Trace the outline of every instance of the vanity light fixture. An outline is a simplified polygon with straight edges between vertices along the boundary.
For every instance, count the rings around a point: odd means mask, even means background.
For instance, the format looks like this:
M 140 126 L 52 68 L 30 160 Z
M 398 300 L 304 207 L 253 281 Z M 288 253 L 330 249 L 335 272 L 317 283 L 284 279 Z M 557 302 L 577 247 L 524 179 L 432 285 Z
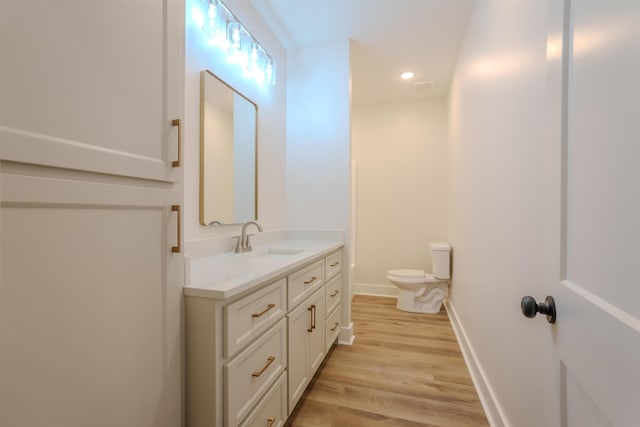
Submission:
M 405 71 L 407 72 L 403 72 L 400 74 L 400 78 L 404 80 L 409 80 L 415 77 L 415 73 L 410 71 Z
M 192 17 L 197 26 L 204 32 L 209 44 L 216 46 L 224 51 L 229 62 L 238 64 L 242 68 L 244 77 L 255 79 L 259 84 L 275 85 L 275 65 L 273 59 L 229 9 L 219 0 L 196 0 L 197 6 L 192 9 Z

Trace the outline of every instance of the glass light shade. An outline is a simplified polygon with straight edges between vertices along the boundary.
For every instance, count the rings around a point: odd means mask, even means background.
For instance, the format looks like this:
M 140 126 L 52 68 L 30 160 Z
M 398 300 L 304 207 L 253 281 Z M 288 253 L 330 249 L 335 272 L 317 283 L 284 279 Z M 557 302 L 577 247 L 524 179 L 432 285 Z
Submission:
M 228 61 L 240 66 L 246 78 L 251 78 L 262 84 L 275 85 L 275 67 L 273 59 L 231 12 L 220 0 L 199 0 L 200 7 L 193 8 L 192 18 L 198 27 L 202 29 L 210 45 L 214 45 L 224 50 Z

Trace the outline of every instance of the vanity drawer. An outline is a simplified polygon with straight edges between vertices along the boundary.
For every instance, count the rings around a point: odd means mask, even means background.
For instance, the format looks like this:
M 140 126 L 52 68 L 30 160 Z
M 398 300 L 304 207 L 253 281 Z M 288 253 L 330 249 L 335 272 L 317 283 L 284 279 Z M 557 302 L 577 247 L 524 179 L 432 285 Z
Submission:
M 339 274 L 330 280 L 329 280 L 325 287 L 325 301 L 326 311 L 325 316 L 328 316 L 339 303 L 340 303 L 342 295 L 342 279 L 341 274 Z
M 225 337 L 224 354 L 225 358 L 231 357 L 272 325 L 279 319 L 283 318 L 286 311 L 286 277 L 237 301 L 227 305 L 224 309 L 224 319 Z
M 335 341 L 340 331 L 340 328 L 342 324 L 342 314 L 341 305 L 338 305 L 334 310 L 328 317 L 326 321 L 325 328 L 326 347 L 326 351 L 328 351 Z
M 286 352 L 287 342 L 286 322 L 283 318 L 280 322 L 224 367 L 225 423 L 227 427 L 237 426 L 252 409 L 257 402 L 262 398 L 270 387 L 287 367 Z
M 288 277 L 288 309 L 290 310 L 301 302 L 310 295 L 324 283 L 324 261 L 320 260 L 294 273 Z
M 326 280 L 328 280 L 341 271 L 342 259 L 342 250 L 340 250 L 329 255 L 325 258 L 326 268 Z
M 254 410 L 250 413 L 240 427 L 283 427 L 288 414 L 287 409 L 287 392 L 286 383 L 287 374 L 284 372 L 260 402 L 256 406 Z

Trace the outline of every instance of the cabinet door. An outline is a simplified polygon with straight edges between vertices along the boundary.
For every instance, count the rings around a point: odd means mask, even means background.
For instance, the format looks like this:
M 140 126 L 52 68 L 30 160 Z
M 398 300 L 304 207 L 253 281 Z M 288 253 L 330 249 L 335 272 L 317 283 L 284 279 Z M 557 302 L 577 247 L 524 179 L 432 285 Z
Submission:
M 310 379 L 308 375 L 308 361 L 310 357 L 308 340 L 312 323 L 312 309 L 311 304 L 305 301 L 288 315 L 288 374 L 289 406 L 289 414 L 293 410 L 296 404 L 302 395 Z
M 131 427 L 149 426 L 170 427 L 181 425 L 181 359 L 180 316 L 182 255 L 170 252 L 176 244 L 178 221 L 170 206 L 181 198 L 177 191 L 29 175 L 3 168 L 0 191 L 2 198 L 0 224 L 2 236 L 0 250 L 0 424 L 4 426 Z
M 309 335 L 309 359 L 308 366 L 309 372 L 308 376 L 311 378 L 320 366 L 324 358 L 325 352 L 325 317 L 324 294 L 324 289 L 321 289 L 311 297 L 309 303 L 314 306 L 313 317 L 313 331 Z
M 289 314 L 289 339 L 288 343 L 289 359 L 289 412 L 291 412 L 302 395 L 311 378 L 322 362 L 324 355 L 324 332 L 325 328 L 324 311 L 324 289 L 320 288 L 299 306 Z
M 172 125 L 173 119 L 179 119 L 183 112 L 184 1 L 180 0 L 159 1 L 155 0 L 120 1 L 104 0 L 73 1 L 65 0 L 30 0 L 26 1 L 1 1 L 0 6 L 0 94 L 0 139 L 2 143 L 2 159 L 13 161 L 126 176 L 177 182 L 181 180 L 182 168 L 174 168 L 172 162 L 178 159 L 178 127 Z

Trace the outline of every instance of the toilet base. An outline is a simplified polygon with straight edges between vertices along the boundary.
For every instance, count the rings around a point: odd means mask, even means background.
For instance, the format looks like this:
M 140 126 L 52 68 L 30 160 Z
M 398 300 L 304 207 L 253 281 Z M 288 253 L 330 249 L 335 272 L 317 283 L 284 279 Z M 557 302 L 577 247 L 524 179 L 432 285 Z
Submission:
M 396 307 L 400 310 L 408 312 L 423 313 L 434 314 L 439 313 L 446 294 L 446 290 L 439 287 L 435 287 L 425 294 L 409 290 L 400 289 Z

